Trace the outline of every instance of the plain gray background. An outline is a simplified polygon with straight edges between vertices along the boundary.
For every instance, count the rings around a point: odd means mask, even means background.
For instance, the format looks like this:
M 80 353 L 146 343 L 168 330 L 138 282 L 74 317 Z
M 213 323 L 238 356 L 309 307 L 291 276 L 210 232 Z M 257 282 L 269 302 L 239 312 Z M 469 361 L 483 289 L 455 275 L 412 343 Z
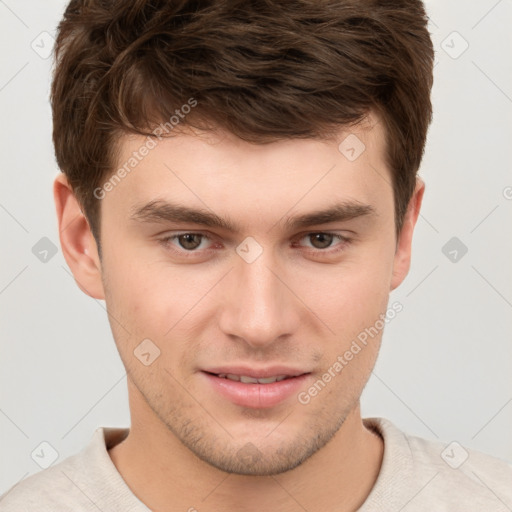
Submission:
M 401 301 L 405 309 L 386 328 L 379 360 L 362 398 L 362 416 L 386 416 L 404 431 L 448 443 L 453 441 L 512 461 L 512 0 L 448 1 L 427 1 L 435 47 L 434 124 L 430 128 L 426 155 L 420 173 L 427 184 L 423 210 L 417 226 L 411 271 L 404 284 L 389 299 Z M 52 57 L 46 58 L 66 1 L 0 0 L 1 67 L 0 68 L 1 150 L 0 226 L 3 244 L 0 268 L 1 352 L 0 352 L 0 493 L 31 473 L 41 470 L 34 452 L 41 453 L 41 442 L 49 443 L 56 452 L 56 463 L 87 444 L 97 426 L 129 426 L 126 377 L 112 338 L 103 302 L 84 295 L 74 282 L 60 250 L 51 186 L 57 171 L 51 142 L 51 115 L 48 101 Z M 36 256 L 48 239 L 58 250 L 43 262 Z M 42 445 L 49 457 L 53 452 L 48 445 Z

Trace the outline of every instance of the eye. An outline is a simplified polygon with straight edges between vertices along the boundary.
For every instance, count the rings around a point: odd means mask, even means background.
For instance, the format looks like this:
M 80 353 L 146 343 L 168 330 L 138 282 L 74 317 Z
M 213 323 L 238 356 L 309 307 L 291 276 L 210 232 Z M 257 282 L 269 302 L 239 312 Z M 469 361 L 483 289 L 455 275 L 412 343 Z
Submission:
M 331 246 L 334 239 L 334 235 L 329 233 L 316 233 L 312 234 L 308 234 L 306 238 L 310 241 L 315 249 L 325 249 Z
M 300 240 L 304 239 L 308 240 L 311 244 L 310 246 L 305 246 L 308 248 L 312 248 L 316 252 L 333 252 L 326 249 L 334 248 L 334 253 L 342 249 L 350 242 L 350 239 L 346 237 L 336 233 L 324 232 L 318 232 L 316 233 L 309 233 L 302 237 Z M 334 240 L 338 240 L 340 243 L 333 245 Z
M 185 233 L 187 234 L 178 235 L 177 240 L 181 247 L 188 250 L 194 250 L 198 248 L 201 244 L 201 239 L 202 235 L 194 233 Z
M 213 250 L 212 246 L 208 246 L 207 242 L 213 239 L 204 233 L 196 232 L 184 232 L 167 236 L 159 241 L 165 248 L 185 257 L 198 255 L 202 253 L 207 253 Z M 345 236 L 336 233 L 324 232 L 313 232 L 301 236 L 298 240 L 305 240 L 309 241 L 310 245 L 294 244 L 295 247 L 301 247 L 312 253 L 323 254 L 332 254 L 342 250 L 349 244 L 351 240 Z M 335 240 L 339 243 L 334 244 Z
M 204 239 L 209 240 L 209 237 L 202 233 L 186 232 L 188 233 L 183 233 L 172 235 L 160 240 L 160 241 L 165 247 L 170 246 L 172 242 L 176 240 L 179 245 L 176 250 L 182 249 L 186 252 L 198 252 L 197 249 L 199 249 L 203 240 Z M 173 244 L 175 247 L 177 246 Z

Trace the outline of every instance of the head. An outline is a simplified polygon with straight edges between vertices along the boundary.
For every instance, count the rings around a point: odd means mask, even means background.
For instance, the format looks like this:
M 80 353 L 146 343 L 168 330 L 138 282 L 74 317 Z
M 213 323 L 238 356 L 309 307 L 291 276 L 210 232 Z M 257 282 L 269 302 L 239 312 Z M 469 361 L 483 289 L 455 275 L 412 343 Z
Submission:
M 356 406 L 376 360 L 382 334 L 381 328 L 356 350 L 351 348 L 360 334 L 383 322 L 391 290 L 400 284 L 409 270 L 412 234 L 422 200 L 423 184 L 417 177 L 431 116 L 433 50 L 421 1 L 348 1 L 236 2 L 145 1 L 127 2 L 71 1 L 58 30 L 52 100 L 56 157 L 63 174 L 56 179 L 55 194 L 64 255 L 82 291 L 105 300 L 115 341 L 128 374 L 133 421 L 151 415 L 198 457 L 223 470 L 244 474 L 272 474 L 292 469 L 327 444 Z M 211 375 L 236 366 L 260 371 L 278 366 L 304 375 L 293 396 L 264 407 L 240 405 L 219 393 Z M 259 454 L 248 463 L 242 455 L 250 441 Z M 354 355 L 338 372 L 339 357 L 351 350 Z M 288 418 L 273 431 L 278 419 Z

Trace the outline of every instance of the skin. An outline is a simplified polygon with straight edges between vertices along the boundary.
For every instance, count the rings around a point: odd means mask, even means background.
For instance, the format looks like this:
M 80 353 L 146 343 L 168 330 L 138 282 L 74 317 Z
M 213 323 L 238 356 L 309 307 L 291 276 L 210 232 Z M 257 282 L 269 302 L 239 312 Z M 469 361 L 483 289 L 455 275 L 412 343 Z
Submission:
M 226 132 L 187 132 L 162 140 L 102 201 L 101 226 L 102 260 L 87 222 L 63 173 L 55 179 L 54 192 L 63 253 L 79 287 L 92 298 L 105 299 L 114 338 L 127 373 L 131 423 L 129 437 L 109 451 L 112 461 L 135 495 L 152 510 L 327 511 L 354 511 L 364 502 L 379 475 L 384 447 L 382 439 L 362 424 L 359 399 L 377 359 L 382 330 L 305 406 L 295 395 L 273 407 L 256 409 L 235 405 L 214 390 L 200 370 L 216 365 L 288 365 L 310 372 L 302 388 L 306 390 L 319 379 L 365 328 L 371 327 L 388 308 L 389 292 L 401 284 L 409 269 L 412 237 L 425 186 L 419 178 L 398 240 L 395 233 L 391 175 L 384 161 L 384 131 L 374 114 L 363 125 L 340 131 L 331 140 L 287 140 L 264 145 L 249 144 Z M 209 211 L 237 222 L 242 230 L 233 232 L 186 223 L 143 223 L 129 219 L 134 207 L 158 198 Z M 283 225 L 286 218 L 324 208 L 332 203 L 349 200 L 372 206 L 375 214 L 291 231 Z M 182 232 L 203 233 L 212 238 L 197 240 L 196 256 L 185 258 L 186 249 L 177 238 L 164 247 L 158 240 Z M 352 163 L 338 149 L 338 144 L 351 132 L 366 144 L 366 150 Z M 147 337 L 161 350 L 160 356 L 146 367 L 134 354 L 135 348 Z M 248 235 L 254 238 L 264 250 L 256 260 L 248 264 L 235 250 Z M 122 142 L 119 166 L 145 142 L 144 137 L 126 136 Z M 327 232 L 345 235 L 352 241 L 344 244 L 335 238 L 322 245 L 310 234 Z

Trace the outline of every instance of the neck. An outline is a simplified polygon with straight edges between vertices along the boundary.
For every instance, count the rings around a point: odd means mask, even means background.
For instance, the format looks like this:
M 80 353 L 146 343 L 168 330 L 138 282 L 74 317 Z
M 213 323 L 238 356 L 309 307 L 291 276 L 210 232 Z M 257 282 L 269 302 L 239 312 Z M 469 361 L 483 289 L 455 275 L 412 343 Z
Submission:
M 357 510 L 364 502 L 375 483 L 381 466 L 384 446 L 381 437 L 366 428 L 363 424 L 358 403 L 333 438 L 321 449 L 295 469 L 274 476 L 250 476 L 225 473 L 201 460 L 185 447 L 181 443 L 152 412 L 147 404 L 138 406 L 147 408 L 145 415 L 132 416 L 132 424 L 129 434 L 125 440 L 111 449 L 109 454 L 115 466 L 134 494 L 150 509 L 165 512 L 173 510 L 238 510 L 248 512 L 263 510 L 285 512 L 304 510 L 311 512 L 330 511 L 345 512 Z

